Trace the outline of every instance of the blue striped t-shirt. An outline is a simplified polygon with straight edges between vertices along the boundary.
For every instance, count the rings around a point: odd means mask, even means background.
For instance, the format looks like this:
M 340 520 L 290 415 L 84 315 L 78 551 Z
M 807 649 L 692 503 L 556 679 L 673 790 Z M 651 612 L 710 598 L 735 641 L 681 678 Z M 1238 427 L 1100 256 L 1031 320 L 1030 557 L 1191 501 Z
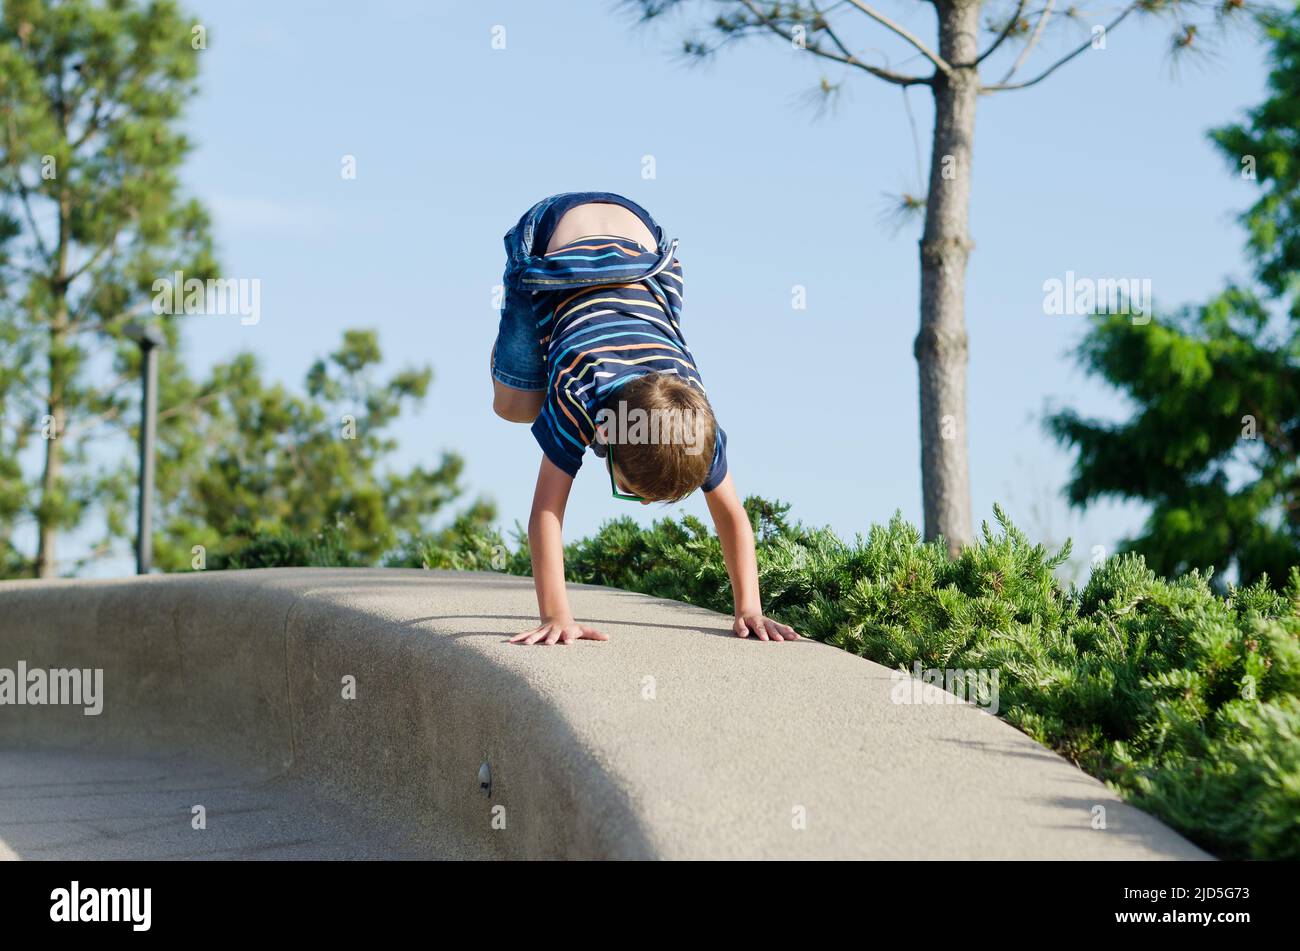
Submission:
M 679 326 L 683 288 L 682 264 L 676 258 L 650 277 L 661 257 L 629 238 L 603 235 L 582 237 L 536 260 L 521 276 L 521 284 L 532 293 L 539 340 L 546 358 L 547 384 L 545 400 L 531 430 L 549 460 L 572 477 L 580 468 L 585 449 L 593 443 L 598 413 L 626 382 L 646 372 L 675 373 L 704 393 L 704 385 Z M 718 426 L 712 465 L 702 488 L 707 492 L 717 487 L 727 475 L 726 434 Z

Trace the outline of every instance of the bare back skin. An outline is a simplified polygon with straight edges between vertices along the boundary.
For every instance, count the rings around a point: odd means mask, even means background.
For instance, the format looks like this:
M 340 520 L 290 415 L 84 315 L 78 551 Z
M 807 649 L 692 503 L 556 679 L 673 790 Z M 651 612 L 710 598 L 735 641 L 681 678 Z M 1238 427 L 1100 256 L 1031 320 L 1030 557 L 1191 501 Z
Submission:
M 545 253 L 549 253 L 577 239 L 591 235 L 609 235 L 628 238 L 636 241 L 649 251 L 655 250 L 657 246 L 656 240 L 647 227 L 637 215 L 623 206 L 610 203 L 589 203 L 573 207 L 561 217 L 548 243 Z

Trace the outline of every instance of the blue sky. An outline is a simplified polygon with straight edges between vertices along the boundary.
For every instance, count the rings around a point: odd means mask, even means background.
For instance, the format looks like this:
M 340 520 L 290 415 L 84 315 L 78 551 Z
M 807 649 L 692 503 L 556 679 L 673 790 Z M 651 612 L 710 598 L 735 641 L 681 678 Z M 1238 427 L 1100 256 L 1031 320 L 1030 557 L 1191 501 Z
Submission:
M 894 232 L 880 220 L 884 193 L 917 190 L 916 156 L 900 89 L 761 38 L 734 46 L 705 68 L 685 67 L 672 56 L 681 37 L 711 4 L 647 30 L 611 0 L 484 2 L 202 2 L 188 4 L 208 30 L 199 94 L 186 121 L 197 147 L 185 170 L 186 185 L 213 210 L 224 273 L 262 282 L 261 321 L 253 327 L 228 318 L 192 318 L 185 352 L 197 372 L 245 348 L 257 352 L 270 376 L 292 383 L 350 327 L 376 327 L 390 366 L 431 363 L 436 379 L 425 408 L 398 425 L 399 465 L 433 462 L 444 447 L 465 455 L 467 485 L 497 501 L 505 526 L 526 518 L 539 456 L 528 430 L 492 416 L 486 364 L 496 325 L 491 294 L 503 267 L 502 235 L 533 201 L 557 191 L 594 189 L 621 192 L 646 205 L 679 243 L 688 281 L 683 323 L 729 441 L 737 490 L 788 500 L 797 518 L 850 535 L 893 513 L 920 520 L 916 380 L 912 348 L 918 317 L 917 226 Z M 1044 437 L 1040 420 L 1046 405 L 1067 403 L 1103 416 L 1123 410 L 1117 398 L 1078 372 L 1069 358 L 1083 320 L 1043 315 L 1043 282 L 1072 270 L 1081 276 L 1149 278 L 1159 306 L 1200 299 L 1245 269 L 1233 216 L 1250 202 L 1250 190 L 1208 146 L 1204 133 L 1262 98 L 1263 48 L 1248 35 L 1227 37 L 1209 57 L 1175 68 L 1166 54 L 1169 27 L 1128 22 L 1041 85 L 981 99 L 976 139 L 967 317 L 970 337 L 969 436 L 975 520 L 1000 501 L 1032 534 L 1058 542 L 1070 534 L 1083 555 L 1141 525 L 1140 508 L 1113 505 L 1073 514 L 1060 496 L 1070 460 Z M 647 521 L 665 511 L 612 501 L 603 471 L 588 463 L 575 485 L 565 532 L 575 538 L 617 513 Z M 866 21 L 846 38 L 855 49 L 883 51 L 899 69 L 921 69 L 916 56 Z M 835 112 L 816 120 L 802 97 L 822 76 L 847 82 Z M 930 4 L 889 2 L 882 7 L 925 38 L 934 35 Z M 931 111 L 923 89 L 909 97 L 925 150 Z M 792 286 L 807 288 L 807 310 L 791 309 Z M 339 175 L 343 155 L 356 156 L 356 180 Z M 699 497 L 669 509 L 705 512 Z M 655 179 L 641 176 L 646 155 L 654 156 Z M 497 26 L 505 27 L 505 49 L 492 49 Z M 1036 62 L 1067 47 L 1058 40 Z

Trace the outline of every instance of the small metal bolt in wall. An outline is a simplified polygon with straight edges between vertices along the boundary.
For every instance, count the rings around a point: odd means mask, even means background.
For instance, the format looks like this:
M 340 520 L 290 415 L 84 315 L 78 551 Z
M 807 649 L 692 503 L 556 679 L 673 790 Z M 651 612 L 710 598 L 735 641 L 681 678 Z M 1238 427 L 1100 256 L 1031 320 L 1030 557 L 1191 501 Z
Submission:
M 484 791 L 485 795 L 491 795 L 491 772 L 489 764 L 486 760 L 480 767 L 478 773 L 478 781 L 480 788 Z

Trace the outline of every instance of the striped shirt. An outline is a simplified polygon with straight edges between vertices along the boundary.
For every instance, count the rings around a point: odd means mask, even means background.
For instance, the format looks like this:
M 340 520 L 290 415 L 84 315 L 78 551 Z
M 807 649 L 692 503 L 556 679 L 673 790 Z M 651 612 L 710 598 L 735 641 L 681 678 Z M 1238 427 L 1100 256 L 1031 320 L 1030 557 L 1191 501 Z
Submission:
M 576 475 L 587 447 L 593 445 L 597 415 L 628 381 L 646 372 L 675 373 L 704 393 L 704 385 L 679 325 L 683 288 L 682 264 L 675 258 L 655 275 L 647 276 L 661 255 L 644 249 L 629 237 L 589 236 L 575 240 L 537 260 L 521 274 L 521 283 L 531 291 L 540 344 L 546 358 L 547 384 L 545 400 L 531 430 L 549 460 L 571 476 Z M 712 466 L 702 488 L 709 492 L 722 482 L 727 472 L 725 433 L 718 426 Z

